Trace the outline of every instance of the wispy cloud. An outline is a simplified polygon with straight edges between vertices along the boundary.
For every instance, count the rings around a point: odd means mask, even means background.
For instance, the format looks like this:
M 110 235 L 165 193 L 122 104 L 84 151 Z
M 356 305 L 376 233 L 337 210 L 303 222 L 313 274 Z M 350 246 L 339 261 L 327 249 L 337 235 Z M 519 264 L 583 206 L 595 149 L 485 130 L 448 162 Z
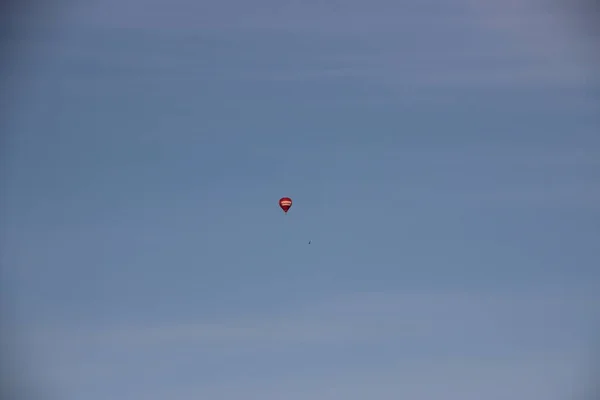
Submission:
M 416 3 L 401 3 L 386 1 L 367 2 L 361 1 L 312 3 L 263 1 L 249 6 L 241 1 L 195 3 L 181 0 L 165 5 L 159 1 L 144 4 L 144 13 L 140 13 L 136 2 L 100 2 L 86 6 L 71 6 L 66 15 L 71 24 L 88 26 L 88 30 L 111 30 L 118 25 L 121 37 L 145 32 L 148 40 L 163 41 L 170 37 L 174 45 L 201 35 L 226 38 L 233 44 L 240 38 L 245 38 L 244 46 L 250 48 L 260 40 L 280 41 L 277 54 L 247 53 L 265 61 L 259 69 L 238 56 L 230 71 L 220 68 L 218 72 L 206 69 L 206 63 L 191 62 L 196 52 L 173 55 L 168 52 L 158 53 L 154 49 L 144 56 L 138 45 L 130 50 L 134 53 L 122 55 L 134 59 L 134 69 L 160 68 L 163 72 L 201 74 L 214 78 L 302 81 L 340 79 L 358 80 L 401 90 L 409 88 L 455 89 L 476 88 L 485 89 L 521 86 L 531 88 L 566 88 L 587 87 L 595 78 L 583 55 L 590 47 L 568 27 L 569 16 L 560 13 L 560 8 L 547 1 L 501 2 L 494 1 L 478 2 L 463 0 L 452 4 L 438 0 Z M 347 50 L 327 60 L 327 53 L 318 51 L 325 43 L 336 43 Z M 108 71 L 117 69 L 106 60 L 95 60 L 93 65 L 105 65 Z M 81 52 L 94 53 L 86 44 Z M 289 65 L 284 65 L 287 59 L 297 60 Z M 204 44 L 197 42 L 197 51 L 201 50 Z M 120 63 L 114 57 L 110 63 Z
M 97 385 L 100 380 L 116 383 L 123 373 L 131 378 L 169 368 L 182 368 L 190 362 L 204 371 L 218 356 L 238 365 L 228 367 L 232 377 L 254 364 L 259 370 L 286 357 L 286 368 L 281 367 L 268 382 L 240 375 L 236 384 L 250 395 L 270 398 L 295 391 L 321 399 L 382 393 L 416 395 L 428 398 L 445 390 L 466 391 L 467 397 L 498 390 L 498 381 L 507 380 L 517 385 L 515 398 L 524 399 L 531 395 L 546 395 L 551 381 L 559 382 L 576 378 L 585 359 L 581 358 L 591 344 L 591 331 L 597 322 L 597 296 L 590 287 L 552 287 L 524 290 L 479 292 L 458 290 L 361 293 L 338 296 L 278 315 L 245 316 L 225 321 L 175 321 L 145 325 L 132 324 L 122 327 L 58 327 L 53 334 L 51 329 L 38 331 L 36 355 L 47 355 L 39 365 L 49 367 L 48 362 L 53 363 L 52 381 L 62 382 L 66 391 L 74 376 L 82 375 L 78 385 Z M 231 398 L 231 383 L 211 383 L 210 379 L 200 378 L 202 385 L 193 384 L 185 394 L 189 381 L 164 390 L 176 390 L 170 398 L 185 398 L 189 395 L 211 394 Z M 376 365 L 363 358 L 361 364 L 352 364 L 352 354 L 366 350 L 379 355 Z M 335 367 L 327 361 L 329 357 L 348 358 L 346 367 Z M 316 353 L 323 357 L 312 373 L 305 370 Z M 142 390 L 154 391 L 149 380 Z
M 348 345 L 385 340 L 400 340 L 405 343 L 426 341 L 459 342 L 466 335 L 486 342 L 493 341 L 505 342 L 510 336 L 527 341 L 529 346 L 555 340 L 578 339 L 576 332 L 592 323 L 598 310 L 593 301 L 595 297 L 591 287 L 559 288 L 517 290 L 509 292 L 493 291 L 485 292 L 449 290 L 445 291 L 413 291 L 385 293 L 361 293 L 331 298 L 328 302 L 312 304 L 301 309 L 291 310 L 289 314 L 245 316 L 227 320 L 166 322 L 153 325 L 132 325 L 107 327 L 75 326 L 71 333 L 61 331 L 62 327 L 54 334 L 49 330 L 42 330 L 38 339 L 55 341 L 66 346 L 84 345 L 108 346 L 124 350 L 136 348 L 148 350 L 155 347 L 186 344 L 206 348 L 241 347 L 259 344 L 276 351 L 282 347 L 304 344 L 325 344 L 344 343 Z M 463 343 L 465 349 L 478 343 Z M 541 342 L 539 336 L 549 330 Z M 516 342 L 506 343 L 511 348 Z
M 474 360 L 466 358 L 432 362 L 412 362 L 385 370 L 323 371 L 316 366 L 316 371 L 309 379 L 287 376 L 272 382 L 254 382 L 244 379 L 219 384 L 197 385 L 184 385 L 149 394 L 149 399 L 159 399 L 167 397 L 179 400 L 185 400 L 200 397 L 217 397 L 225 399 L 235 399 L 242 396 L 272 400 L 282 398 L 297 400 L 308 398 L 322 400 L 375 398 L 389 400 L 405 397 L 422 400 L 430 400 L 442 398 L 453 400 L 476 400 L 484 397 L 491 400 L 502 400 L 508 398 L 523 400 L 530 399 L 540 399 L 561 400 L 575 397 L 585 391 L 586 383 L 581 377 L 581 369 L 572 366 L 576 356 L 564 354 L 549 354 L 545 357 L 520 359 L 508 359 L 501 361 Z

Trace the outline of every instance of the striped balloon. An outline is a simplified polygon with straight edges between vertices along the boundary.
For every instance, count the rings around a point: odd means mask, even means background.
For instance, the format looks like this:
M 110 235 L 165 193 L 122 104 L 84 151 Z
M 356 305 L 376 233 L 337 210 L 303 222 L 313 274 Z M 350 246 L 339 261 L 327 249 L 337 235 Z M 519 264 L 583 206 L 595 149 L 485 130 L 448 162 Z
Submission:
M 283 213 L 287 213 L 291 206 L 292 206 L 292 202 L 291 198 L 287 197 L 284 197 L 279 200 L 279 204 L 280 208 L 285 212 Z

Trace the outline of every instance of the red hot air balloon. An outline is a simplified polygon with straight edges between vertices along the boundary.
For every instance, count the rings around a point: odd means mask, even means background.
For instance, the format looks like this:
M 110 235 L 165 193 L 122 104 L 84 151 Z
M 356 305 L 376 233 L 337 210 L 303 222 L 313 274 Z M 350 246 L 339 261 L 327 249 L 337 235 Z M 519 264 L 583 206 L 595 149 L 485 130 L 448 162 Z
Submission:
M 287 214 L 288 211 L 292 205 L 292 201 L 291 198 L 287 197 L 284 197 L 279 200 L 279 205 L 282 210 Z

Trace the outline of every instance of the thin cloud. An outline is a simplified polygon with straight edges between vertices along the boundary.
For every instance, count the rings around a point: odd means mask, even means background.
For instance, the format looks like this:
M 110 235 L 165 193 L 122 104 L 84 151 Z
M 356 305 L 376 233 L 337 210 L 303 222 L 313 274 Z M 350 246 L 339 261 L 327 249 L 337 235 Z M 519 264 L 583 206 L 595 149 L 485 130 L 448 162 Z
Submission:
M 591 302 L 593 295 L 589 288 L 574 288 L 567 291 L 556 288 L 540 291 L 531 290 L 506 293 L 465 292 L 457 291 L 412 291 L 392 293 L 359 293 L 331 299 L 327 302 L 294 311 L 291 315 L 243 317 L 229 320 L 211 321 L 167 322 L 153 326 L 135 325 L 121 327 L 116 326 L 109 329 L 82 327 L 76 330 L 76 335 L 86 342 L 121 347 L 140 347 L 186 343 L 209 347 L 216 344 L 228 346 L 243 346 L 262 343 L 268 347 L 298 344 L 325 344 L 344 342 L 350 343 L 397 338 L 401 337 L 405 340 L 430 340 L 439 336 L 440 331 L 446 337 L 458 338 L 466 326 L 472 332 L 478 330 L 498 339 L 489 329 L 533 329 L 548 329 L 550 325 L 566 329 L 574 324 L 583 323 L 597 309 Z M 44 336 L 56 338 L 64 334 L 59 331 L 56 336 L 49 331 L 42 331 Z
M 592 287 L 554 287 L 511 291 L 412 290 L 404 292 L 353 293 L 335 297 L 278 315 L 258 315 L 223 321 L 172 322 L 147 326 L 133 324 L 123 327 L 69 329 L 63 326 L 54 332 L 42 329 L 36 350 L 41 382 L 53 381 L 65 390 L 85 391 L 100 384 L 122 397 L 129 382 L 146 382 L 129 395 L 162 398 L 184 399 L 208 396 L 232 399 L 243 394 L 268 399 L 285 398 L 356 398 L 403 395 L 426 399 L 450 392 L 464 400 L 493 395 L 522 399 L 567 393 L 582 376 L 586 351 L 591 340 L 590 329 L 595 324 L 597 296 Z M 353 355 L 365 349 L 380 356 L 353 362 Z M 212 377 L 210 370 L 223 368 L 227 365 L 228 376 Z M 180 377 L 169 383 L 162 381 L 171 375 Z M 315 365 L 311 361 L 318 353 L 320 362 Z M 254 369 L 263 370 L 263 375 L 252 374 Z M 189 368 L 203 372 L 189 373 Z
M 231 69 L 210 70 L 193 58 L 195 53 L 173 54 L 165 51 L 161 58 L 152 46 L 151 54 L 134 48 L 131 54 L 123 53 L 130 61 L 94 57 L 89 48 L 81 48 L 96 69 L 103 65 L 107 73 L 120 71 L 140 77 L 138 69 L 177 76 L 204 76 L 210 78 L 270 80 L 277 81 L 325 81 L 333 79 L 359 80 L 404 90 L 408 87 L 444 89 L 453 88 L 501 88 L 521 86 L 531 88 L 562 88 L 585 87 L 595 80 L 580 56 L 587 47 L 566 27 L 567 23 L 545 2 L 530 2 L 510 3 L 463 0 L 451 6 L 441 1 L 407 4 L 384 1 L 371 2 L 315 3 L 264 1 L 251 7 L 240 1 L 225 3 L 198 3 L 178 1 L 167 6 L 159 2 L 144 3 L 144 13 L 139 13 L 139 6 L 136 1 L 99 3 L 84 7 L 73 7 L 64 19 L 71 24 L 87 26 L 89 31 L 100 30 L 107 31 L 116 24 L 121 27 L 123 36 L 137 34 L 138 39 L 158 42 L 171 40 L 172 45 L 164 48 L 177 48 L 177 44 L 203 33 L 229 41 L 234 47 L 237 39 L 256 37 L 256 41 L 239 45 L 246 47 L 263 40 L 278 38 L 287 45 L 276 52 L 281 57 L 253 54 L 253 59 L 259 57 L 268 60 L 260 65 L 251 65 L 248 60 L 236 58 Z M 318 50 L 322 43 L 345 43 L 346 53 L 336 54 L 337 60 L 326 61 L 327 54 Z M 280 64 L 297 53 L 303 58 L 288 66 Z M 298 48 L 298 39 L 311 41 L 310 51 Z
M 459 358 L 433 362 L 412 362 L 386 369 L 369 367 L 338 371 L 322 370 L 315 365 L 316 373 L 294 377 L 290 376 L 281 377 L 273 382 L 241 380 L 236 379 L 234 384 L 229 382 L 171 387 L 156 393 L 148 393 L 150 399 L 168 398 L 185 400 L 201 397 L 216 397 L 224 399 L 236 399 L 242 396 L 272 400 L 284 398 L 292 400 L 299 400 L 308 398 L 320 400 L 344 399 L 357 400 L 367 398 L 388 399 L 407 398 L 423 400 L 444 399 L 478 400 L 482 398 L 493 400 L 503 400 L 507 398 L 522 400 L 538 399 L 557 400 L 572 398 L 581 393 L 586 382 L 581 377 L 581 368 L 574 366 L 582 358 L 572 354 L 549 353 L 545 357 L 490 360 Z

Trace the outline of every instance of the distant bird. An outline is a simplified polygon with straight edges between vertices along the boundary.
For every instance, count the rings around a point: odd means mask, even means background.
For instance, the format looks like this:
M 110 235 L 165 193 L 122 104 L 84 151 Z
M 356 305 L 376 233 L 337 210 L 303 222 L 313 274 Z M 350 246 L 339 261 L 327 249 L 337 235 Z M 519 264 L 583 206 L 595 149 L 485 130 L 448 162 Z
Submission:
M 311 241 L 309 240 L 308 244 L 311 244 Z

